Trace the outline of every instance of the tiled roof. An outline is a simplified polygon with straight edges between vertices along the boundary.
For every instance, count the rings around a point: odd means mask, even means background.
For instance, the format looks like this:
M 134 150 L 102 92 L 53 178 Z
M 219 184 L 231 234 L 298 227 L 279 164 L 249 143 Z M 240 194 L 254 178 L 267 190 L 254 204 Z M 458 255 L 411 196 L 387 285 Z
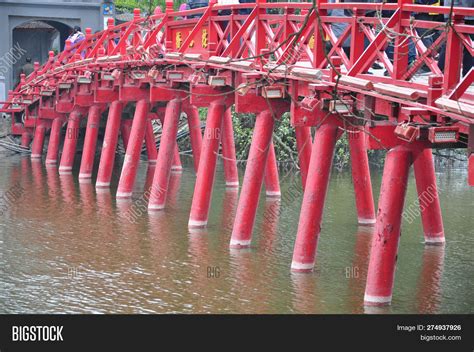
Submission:
M 54 31 L 55 29 L 54 27 L 44 22 L 40 21 L 30 21 L 17 26 L 15 29 L 34 29 L 48 31 Z

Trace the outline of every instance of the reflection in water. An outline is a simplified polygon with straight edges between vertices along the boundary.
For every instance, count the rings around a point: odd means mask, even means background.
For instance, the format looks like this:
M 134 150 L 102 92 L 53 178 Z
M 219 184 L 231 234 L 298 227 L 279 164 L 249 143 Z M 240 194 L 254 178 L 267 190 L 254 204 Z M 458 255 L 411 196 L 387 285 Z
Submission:
M 315 272 L 310 274 L 291 274 L 289 270 L 301 201 L 299 175 L 291 175 L 281 180 L 282 200 L 261 199 L 255 224 L 252 248 L 245 250 L 230 251 L 228 247 L 238 199 L 238 191 L 226 190 L 221 164 L 217 170 L 208 228 L 200 231 L 189 231 L 187 225 L 195 178 L 191 162 L 184 160 L 184 173 L 171 173 L 166 210 L 149 214 L 142 204 L 143 192 L 151 186 L 155 168 L 149 165 L 139 169 L 133 200 L 115 200 L 115 180 L 111 189 L 94 190 L 95 181 L 78 183 L 77 173 L 59 176 L 56 166 L 46 167 L 23 156 L 0 159 L 0 191 L 4 192 L 19 183 L 25 194 L 11 204 L 1 219 L 0 228 L 0 313 L 107 313 L 344 313 L 470 313 L 474 306 L 474 284 L 465 278 L 472 266 L 474 255 L 474 241 L 472 207 L 474 196 L 465 183 L 465 174 L 438 175 L 447 240 L 447 247 L 428 247 L 420 243 L 421 223 L 419 218 L 411 224 L 404 224 L 395 283 L 393 305 L 382 309 L 366 308 L 362 306 L 373 227 L 357 227 L 350 174 L 340 174 L 331 181 L 324 218 Z M 406 203 L 416 200 L 416 190 L 411 179 Z M 378 172 L 373 173 L 374 194 L 378 193 L 380 178 Z M 115 171 L 120 172 L 119 162 Z
M 31 175 L 33 179 L 33 183 L 35 187 L 35 189 L 39 192 L 43 192 L 44 190 L 42 183 L 43 177 L 42 163 L 41 160 L 37 159 L 31 159 L 30 164 L 30 168 Z
M 359 226 L 355 235 L 355 244 L 353 252 L 353 260 L 352 265 L 345 268 L 345 274 L 349 284 L 348 286 L 350 294 L 350 298 L 348 302 L 348 309 L 354 313 L 361 313 L 360 306 L 365 292 L 365 288 L 372 238 L 374 231 L 374 227 L 370 226 Z
M 193 300 L 188 304 L 192 305 L 193 310 L 202 313 L 210 313 L 213 311 L 209 311 L 209 302 L 206 301 L 204 297 L 212 296 L 211 294 L 215 282 L 219 279 L 220 273 L 220 268 L 214 264 L 212 258 L 210 258 L 209 241 L 208 233 L 207 229 L 193 229 L 189 231 L 188 242 L 188 248 L 190 256 L 190 272 L 191 276 L 190 278 L 193 294 Z
M 60 185 L 61 193 L 63 200 L 66 204 L 68 206 L 75 206 L 77 201 L 77 195 L 75 187 L 75 178 L 76 177 L 71 174 L 62 174 L 59 176 L 60 180 Z
M 167 206 L 171 208 L 175 208 L 179 206 L 178 199 L 178 194 L 182 175 L 182 171 L 173 171 L 170 176 L 168 188 L 167 199 Z
M 16 167 L 11 167 L 12 173 L 17 173 L 21 174 L 23 179 L 29 178 L 29 177 L 31 173 L 31 169 L 30 167 L 31 159 L 27 157 L 22 157 L 20 161 L 21 165 L 21 166 L 19 169 L 16 165 Z
M 438 313 L 441 300 L 441 280 L 443 272 L 443 268 L 445 251 L 445 244 L 442 245 L 426 245 L 423 252 L 422 268 L 417 285 L 417 294 L 416 299 L 419 313 L 428 314 Z
M 97 188 L 96 191 L 96 199 L 99 219 L 100 217 L 104 222 L 104 219 L 108 219 L 112 216 L 113 212 L 112 205 L 112 195 L 109 189 L 103 188 Z
M 319 274 L 317 271 L 313 273 L 291 273 L 291 279 L 294 293 L 293 300 L 293 308 L 298 313 L 304 313 L 308 312 L 317 313 L 321 313 L 323 304 L 317 286 Z
M 259 247 L 267 251 L 273 252 L 272 251 L 277 235 L 278 226 L 280 210 L 280 199 L 268 198 L 264 204 L 264 209 L 263 220 L 261 226 L 261 236 L 259 243 Z
M 92 217 L 97 215 L 96 201 L 94 192 L 95 190 L 93 185 L 90 179 L 83 179 L 79 181 L 80 204 L 82 208 L 82 212 L 86 215 Z
M 238 196 L 239 194 L 238 189 L 226 189 L 224 193 L 222 208 L 221 217 L 221 229 L 224 234 L 231 236 L 232 230 L 238 202 Z
M 233 286 L 232 288 L 238 298 L 240 311 L 243 313 L 272 313 L 269 311 L 270 297 L 268 293 L 272 278 L 264 275 L 264 267 L 259 266 L 255 259 L 255 255 L 260 255 L 255 253 L 251 248 L 238 250 L 234 249 L 230 249 L 231 269 L 230 268 Z M 265 284 L 261 284 L 262 277 L 266 278 Z
M 152 164 L 148 164 L 146 175 L 145 185 L 144 190 L 146 191 L 151 189 L 153 182 L 154 175 L 156 168 L 156 163 L 150 163 Z
M 391 306 L 379 306 L 381 307 L 375 306 L 366 306 L 363 308 L 365 314 L 374 314 L 372 315 L 379 314 L 388 314 L 392 313 L 392 311 Z
M 49 198 L 57 200 L 59 195 L 60 185 L 60 183 L 58 171 L 55 165 L 46 165 L 46 170 L 47 178 L 46 182 L 49 195 Z

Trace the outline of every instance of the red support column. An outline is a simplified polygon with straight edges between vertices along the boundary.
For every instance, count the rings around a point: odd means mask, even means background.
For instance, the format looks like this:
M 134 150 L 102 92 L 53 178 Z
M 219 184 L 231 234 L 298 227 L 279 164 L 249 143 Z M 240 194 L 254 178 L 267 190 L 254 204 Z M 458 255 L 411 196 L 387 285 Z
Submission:
M 116 197 L 119 198 L 127 198 L 131 197 L 136 176 L 145 133 L 147 116 L 149 109 L 149 103 L 144 99 L 142 99 L 137 102 L 130 135 L 119 182 Z
M 474 153 L 472 153 L 469 155 L 468 164 L 468 183 L 469 185 L 474 187 Z
M 263 180 L 264 176 L 265 168 L 271 143 L 274 124 L 274 119 L 270 110 L 264 110 L 257 116 L 251 144 L 241 192 L 231 238 L 230 245 L 231 248 L 244 248 L 250 246 L 252 233 Z
M 268 156 L 265 167 L 265 179 L 266 197 L 273 197 L 277 198 L 281 196 L 277 163 L 274 146 L 273 142 L 271 142 L 269 147 Z
M 147 122 L 145 136 L 145 141 L 148 159 L 148 162 L 152 164 L 156 163 L 157 156 L 158 154 L 156 146 L 156 142 L 153 130 L 152 120 L 148 118 Z
M 348 135 L 351 160 L 352 176 L 354 187 L 355 196 L 358 219 L 358 223 L 362 225 L 368 225 L 375 224 L 375 212 L 370 173 L 365 134 L 361 129 L 357 131 L 351 132 Z
M 188 126 L 190 133 L 190 139 L 193 155 L 194 168 L 197 173 L 201 153 L 202 143 L 201 123 L 199 117 L 199 112 L 196 106 L 190 106 L 186 108 L 185 107 L 184 112 L 186 113 L 188 121 Z
M 298 228 L 291 267 L 292 271 L 306 272 L 312 271 L 314 266 L 316 255 L 318 239 L 321 229 L 321 225 L 324 206 L 329 181 L 338 129 L 336 125 L 332 124 L 323 124 L 317 129 L 314 139 L 306 184 L 300 215 Z
M 391 302 L 395 270 L 400 233 L 401 221 L 407 186 L 409 171 L 412 160 L 412 154 L 410 150 L 399 146 L 391 150 L 387 153 L 383 175 L 378 208 L 379 208 L 371 250 L 364 301 L 365 305 L 387 305 Z
M 427 148 L 419 153 L 414 161 L 414 170 L 419 203 L 424 231 L 425 244 L 441 244 L 445 242 L 444 231 L 440 205 L 438 195 L 434 165 L 431 149 Z
M 79 111 L 72 111 L 69 116 L 66 133 L 64 141 L 63 149 L 60 162 L 59 171 L 60 174 L 71 174 L 74 163 L 79 132 L 81 117 Z
M 96 188 L 104 187 L 105 188 L 109 187 L 112 175 L 112 171 L 114 166 L 115 156 L 117 145 L 123 105 L 120 101 L 114 101 L 110 105 L 101 153 L 96 184 Z
M 190 228 L 197 228 L 207 226 L 208 216 L 212 194 L 216 167 L 217 157 L 221 134 L 223 117 L 225 113 L 225 105 L 221 102 L 213 102 L 209 107 L 201 154 L 193 198 L 188 226 Z
M 182 103 L 180 99 L 175 99 L 168 102 L 163 123 L 162 135 L 158 155 L 156 168 L 150 193 L 148 208 L 149 211 L 160 210 L 165 207 L 166 199 L 174 153 L 176 149 L 176 138 L 178 127 L 179 116 L 180 116 Z
M 46 129 L 46 125 L 43 120 L 39 120 L 37 124 L 35 129 L 33 141 L 31 149 L 31 159 L 40 159 L 42 156 Z
M 173 155 L 172 167 L 172 171 L 179 172 L 183 171 L 182 170 L 182 166 L 180 158 L 178 145 L 176 139 L 175 141 L 175 145 Z
M 222 133 L 221 142 L 223 159 L 225 180 L 226 184 L 226 188 L 233 189 L 238 189 L 239 185 L 239 181 L 237 164 L 233 131 L 232 117 L 231 106 L 226 111 L 223 119 L 222 128 Z
M 472 123 L 469 127 L 469 134 L 467 150 L 468 162 L 468 185 L 470 186 L 474 186 L 474 126 Z
M 144 188 L 145 192 L 148 192 L 147 194 L 149 195 L 149 190 L 151 189 L 156 168 L 156 163 L 151 163 L 153 164 L 149 164 L 147 168 L 146 176 Z
M 63 122 L 63 118 L 55 118 L 52 123 L 52 128 L 51 126 L 49 141 L 47 154 L 45 164 L 57 164 L 58 153 L 59 151 L 61 131 Z
M 99 105 L 94 105 L 89 108 L 86 131 L 82 156 L 79 175 L 79 179 L 90 179 L 92 175 L 98 135 L 100 124 L 101 113 L 101 109 Z
M 182 166 L 179 154 L 179 150 L 176 139 L 176 135 L 175 137 L 173 155 L 171 170 L 177 172 L 181 172 L 182 170 Z M 161 122 L 162 126 L 162 133 L 163 135 L 164 122 L 165 124 L 164 118 L 165 118 L 162 114 L 159 118 Z M 182 101 L 181 104 L 181 108 L 179 109 L 182 109 Z M 179 122 L 179 115 L 178 117 L 178 124 Z M 160 144 L 161 146 L 161 141 Z
M 122 120 L 120 128 L 121 136 L 124 148 L 126 151 L 128 144 L 128 142 L 130 138 L 131 129 L 133 121 L 134 120 L 129 119 L 125 119 L 123 120 Z
M 296 139 L 300 170 L 302 181 L 303 191 L 305 187 L 311 155 L 312 142 L 311 139 L 311 127 L 302 127 L 296 126 L 295 131 Z
M 31 141 L 31 134 L 28 132 L 23 132 L 21 138 L 21 146 L 24 147 L 29 148 Z

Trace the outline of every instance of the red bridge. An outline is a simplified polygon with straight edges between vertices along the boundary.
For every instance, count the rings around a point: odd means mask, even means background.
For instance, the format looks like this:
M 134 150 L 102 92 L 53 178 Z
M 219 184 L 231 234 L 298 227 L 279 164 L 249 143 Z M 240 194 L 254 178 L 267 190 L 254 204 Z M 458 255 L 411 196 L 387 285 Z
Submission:
M 71 173 L 81 124 L 87 121 L 79 178 L 91 178 L 101 117 L 107 115 L 96 188 L 109 187 L 119 134 L 127 148 L 117 192 L 117 198 L 131 197 L 142 147 L 145 141 L 149 163 L 157 163 L 149 199 L 149 211 L 158 211 L 165 207 L 171 169 L 180 167 L 176 140 L 178 120 L 182 111 L 187 117 L 197 177 L 188 227 L 206 227 L 219 147 L 222 147 L 227 187 L 239 188 L 230 108 L 257 116 L 230 245 L 234 248 L 250 247 L 260 191 L 264 182 L 267 198 L 280 195 L 272 133 L 276 120 L 289 110 L 296 135 L 304 194 L 299 223 L 296 238 L 291 271 L 309 271 L 313 269 L 335 144 L 344 133 L 349 139 L 358 223 L 375 226 L 364 302 L 369 305 L 389 304 L 391 300 L 401 223 L 409 169 L 413 163 L 419 200 L 430 197 L 421 211 L 425 243 L 442 244 L 445 240 L 432 157 L 432 148 L 467 148 L 469 160 L 469 184 L 474 185 L 474 95 L 468 91 L 474 80 L 474 68 L 461 75 L 463 55 L 474 55 L 473 42 L 474 26 L 465 24 L 463 19 L 474 16 L 474 8 L 439 7 L 435 10 L 447 18 L 445 22 L 413 20 L 411 14 L 433 12 L 433 7 L 413 5 L 411 0 L 398 0 L 398 4 L 330 3 L 325 0 L 317 0 L 313 3 L 268 3 L 259 0 L 254 4 L 218 5 L 211 1 L 209 7 L 173 13 L 172 2 L 167 2 L 164 14 L 158 7 L 154 15 L 143 18 L 137 9 L 133 21 L 116 26 L 111 22 L 106 30 L 93 35 L 88 28 L 85 41 L 74 45 L 67 43 L 65 51 L 55 56 L 51 52 L 48 62 L 27 77 L 22 77 L 20 85 L 10 93 L 2 110 L 12 115 L 12 134 L 22 135 L 22 147 L 29 147 L 32 137 L 31 158 L 42 158 L 44 138 L 49 134 L 46 164 L 59 164 L 59 173 Z M 388 150 L 376 218 L 366 149 Z M 152 119 L 161 119 L 163 132 L 158 153 L 152 127 Z M 371 75 L 368 70 L 376 61 L 384 66 L 389 76 Z M 208 107 L 205 133 L 201 134 L 198 107 Z M 426 81 L 412 79 L 423 64 L 432 72 Z M 444 45 L 447 65 L 439 68 L 434 56 Z M 332 16 L 327 12 L 336 9 L 352 10 L 352 17 Z M 347 25 L 339 38 L 332 29 L 335 23 Z M 59 153 L 62 127 L 67 123 L 63 152 Z M 436 40 L 427 48 L 422 39 L 427 32 Z M 132 119 L 121 112 L 128 107 L 135 107 Z M 393 41 L 393 58 L 388 57 L 386 47 Z M 416 48 L 416 57 L 409 63 L 410 46 Z M 343 43 L 350 39 L 350 56 L 344 51 Z M 317 127 L 313 142 L 310 127 Z

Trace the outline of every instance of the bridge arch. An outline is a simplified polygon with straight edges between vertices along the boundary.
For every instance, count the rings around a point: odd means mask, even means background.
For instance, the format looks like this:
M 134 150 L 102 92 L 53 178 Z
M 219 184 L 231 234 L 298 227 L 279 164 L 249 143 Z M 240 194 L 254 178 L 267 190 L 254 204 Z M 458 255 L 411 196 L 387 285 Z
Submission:
M 51 27 L 50 29 L 59 33 L 58 41 L 59 45 L 58 50 L 62 50 L 65 38 L 68 34 L 67 29 L 77 25 L 81 26 L 82 30 L 89 26 L 94 31 L 99 30 L 103 28 L 103 15 L 101 11 L 101 1 L 97 0 L 77 1 L 73 2 L 57 0 L 53 0 L 46 2 L 35 2 L 23 0 L 17 0 L 14 2 L 4 0 L 0 0 L 0 57 L 4 57 L 13 47 L 16 43 L 14 36 L 14 31 L 19 33 L 18 29 L 27 24 L 36 21 Z M 19 68 L 25 63 L 26 56 L 21 56 L 19 63 L 2 65 L 2 70 L 0 76 L 4 76 L 6 90 L 13 88 L 16 81 Z M 33 60 L 41 59 L 44 60 L 44 52 L 47 52 L 47 45 L 43 43 L 41 51 L 41 56 L 35 58 L 33 53 L 29 54 Z M 32 43 L 32 45 L 38 45 L 41 43 Z
M 62 21 L 46 19 L 31 19 L 19 24 L 12 29 L 12 42 L 14 47 L 19 48 L 22 55 L 14 64 L 12 70 L 14 86 L 19 80 L 19 76 L 22 67 L 25 63 L 27 58 L 31 58 L 32 62 L 38 61 L 41 64 L 47 60 L 49 50 L 57 52 L 64 50 L 64 44 L 72 29 L 72 21 Z

